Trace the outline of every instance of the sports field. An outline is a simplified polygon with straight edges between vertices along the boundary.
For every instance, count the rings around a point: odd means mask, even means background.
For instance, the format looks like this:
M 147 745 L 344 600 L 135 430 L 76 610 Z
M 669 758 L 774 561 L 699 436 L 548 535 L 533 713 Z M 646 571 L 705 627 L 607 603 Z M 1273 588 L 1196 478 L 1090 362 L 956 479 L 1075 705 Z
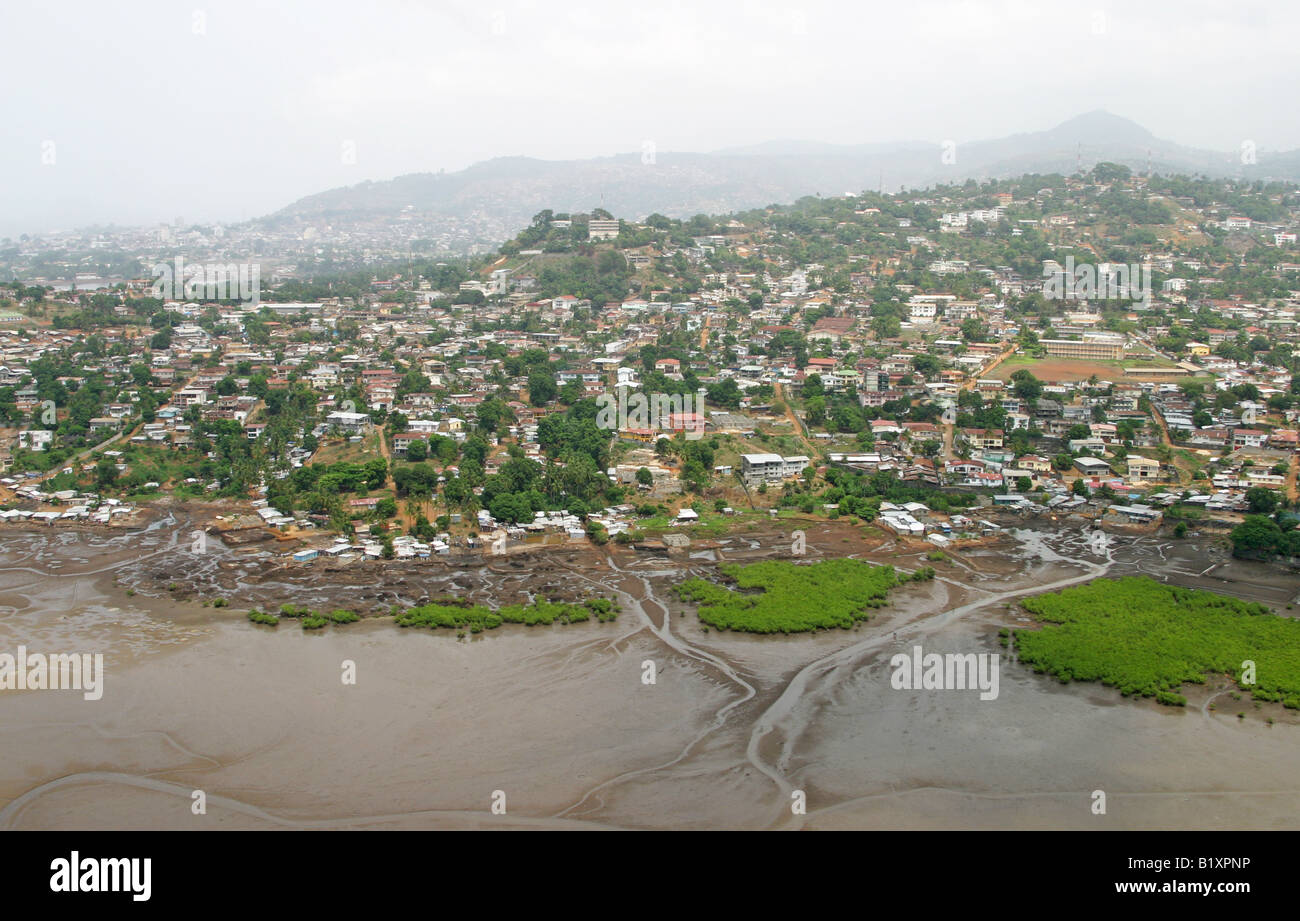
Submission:
M 1154 373 L 1143 374 L 1141 369 L 1175 368 L 1172 363 L 1162 359 L 1143 361 L 1131 357 L 1123 361 L 1098 361 L 1049 357 L 1040 360 L 1018 354 L 1007 359 L 994 370 L 993 377 L 1006 381 L 1017 370 L 1028 369 L 1039 379 L 1047 382 L 1088 380 L 1094 375 L 1103 380 L 1166 380 L 1178 382 L 1190 379 L 1191 375 L 1173 375 Z

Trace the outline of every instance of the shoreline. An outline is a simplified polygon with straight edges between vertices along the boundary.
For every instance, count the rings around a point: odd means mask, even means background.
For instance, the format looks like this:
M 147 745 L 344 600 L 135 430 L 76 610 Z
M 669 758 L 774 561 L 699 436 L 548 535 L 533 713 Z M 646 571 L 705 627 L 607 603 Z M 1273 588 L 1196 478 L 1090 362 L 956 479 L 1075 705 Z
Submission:
M 999 540 L 929 565 L 927 551 L 847 522 L 805 523 L 809 561 L 842 556 L 905 567 L 935 565 L 937 579 L 901 588 L 870 620 L 851 627 L 781 636 L 704 630 L 670 587 L 688 576 L 789 552 L 789 529 L 774 528 L 655 555 L 611 545 L 512 556 L 468 569 L 396 561 L 332 572 L 269 566 L 266 551 L 212 544 L 201 557 L 168 546 L 171 531 L 189 526 L 180 513 L 173 524 L 132 535 L 85 535 L 39 528 L 0 551 L 0 636 L 24 636 L 32 647 L 87 642 L 108 650 L 105 699 L 92 707 L 56 693 L 0 694 L 0 742 L 19 754 L 0 767 L 0 824 L 9 827 L 281 828 L 286 827 L 578 827 L 933 827 L 1286 827 L 1300 812 L 1300 791 L 1281 766 L 1300 758 L 1300 735 L 1291 719 L 1270 728 L 1254 710 L 1239 721 L 1212 679 L 1181 713 L 1092 683 L 1067 685 L 1007 663 L 998 700 L 891 690 L 889 656 L 912 648 L 999 652 L 997 629 L 1028 625 L 1014 601 L 1055 583 L 1137 572 L 1150 560 L 1194 575 L 1207 567 L 1194 549 L 1147 536 L 1115 544 L 1111 560 L 1089 557 L 1087 533 L 1074 527 L 1006 532 Z M 508 603 L 549 591 L 616 597 L 623 610 L 616 622 L 536 630 L 510 624 L 458 642 L 451 631 L 400 631 L 377 615 L 339 629 L 253 631 L 241 610 L 204 608 L 195 598 L 219 585 L 318 607 L 389 603 L 454 590 L 467 600 Z M 1123 804 L 1109 820 L 1092 817 L 1076 791 L 1110 789 Z M 176 789 L 209 791 L 209 816 L 193 817 Z M 808 816 L 790 816 L 787 788 L 808 793 Z M 508 791 L 509 816 L 488 816 L 489 794 Z M 1212 802 L 1232 803 L 1232 819 L 1217 820 L 1204 809 Z M 358 685 L 341 685 L 339 664 L 356 662 Z M 157 591 L 171 578 L 197 594 Z M 656 683 L 642 683 L 646 661 L 656 664 Z M 376 765 L 365 752 L 395 752 Z M 153 587 L 127 598 L 130 584 Z

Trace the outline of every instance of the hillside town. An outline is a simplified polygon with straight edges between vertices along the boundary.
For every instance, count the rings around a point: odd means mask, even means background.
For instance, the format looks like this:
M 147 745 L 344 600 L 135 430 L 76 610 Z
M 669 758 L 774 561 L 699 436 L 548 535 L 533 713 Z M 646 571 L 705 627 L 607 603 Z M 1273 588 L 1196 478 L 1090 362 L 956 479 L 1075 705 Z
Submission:
M 492 253 L 464 258 L 386 254 L 371 269 L 306 274 L 210 227 L 181 232 L 164 252 L 154 235 L 119 240 L 121 280 L 79 270 L 89 264 L 61 239 L 63 261 L 0 288 L 0 519 L 113 524 L 164 498 L 214 503 L 213 530 L 293 539 L 285 551 L 301 562 L 502 551 L 528 541 L 646 541 L 723 530 L 736 520 L 787 513 L 854 517 L 942 547 L 1025 517 L 1083 516 L 1102 527 L 1165 528 L 1178 539 L 1205 526 L 1230 529 L 1235 550 L 1262 559 L 1300 554 L 1296 482 L 1300 453 L 1300 194 L 1290 186 L 1147 176 L 1104 162 L 1089 171 L 908 192 L 805 199 L 793 205 L 691 220 L 546 212 Z M 158 266 L 177 254 L 209 272 L 160 296 Z M 216 286 L 254 264 L 259 291 Z

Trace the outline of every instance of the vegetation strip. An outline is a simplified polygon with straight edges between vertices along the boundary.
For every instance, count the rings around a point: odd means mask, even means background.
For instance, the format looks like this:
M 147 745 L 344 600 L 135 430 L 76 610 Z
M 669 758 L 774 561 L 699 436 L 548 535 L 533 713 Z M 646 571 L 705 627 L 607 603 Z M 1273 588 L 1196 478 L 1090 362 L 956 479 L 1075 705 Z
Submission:
M 1102 580 L 1023 600 L 1022 606 L 1045 624 L 1041 629 L 1012 631 L 1020 661 L 1061 680 L 1097 681 L 1119 689 L 1121 694 L 1154 697 L 1162 704 L 1183 706 L 1187 701 L 1178 691 L 1183 683 L 1205 684 L 1207 674 L 1225 673 L 1258 701 L 1282 701 L 1287 708 L 1300 709 L 1300 621 L 1275 615 L 1265 606 L 1207 592 L 1162 584 L 1144 576 Z M 1255 663 L 1255 684 L 1242 681 L 1247 662 Z
M 614 621 L 620 612 L 617 604 L 607 598 L 591 598 L 581 604 L 560 603 L 541 600 L 526 604 L 506 605 L 497 610 L 449 597 L 444 597 L 399 613 L 394 611 L 396 624 L 401 627 L 467 628 L 473 633 L 498 627 L 503 623 L 517 623 L 529 626 L 585 622 L 593 617 L 602 622 Z M 331 623 L 339 625 L 355 622 L 361 619 L 357 613 L 346 609 L 318 612 L 303 606 L 284 604 L 277 615 L 250 609 L 247 615 L 250 622 L 276 627 L 281 617 L 299 618 L 304 630 L 320 629 Z
M 734 588 L 692 578 L 676 588 L 681 600 L 697 603 L 699 620 L 719 629 L 761 633 L 792 633 L 837 627 L 846 629 L 870 617 L 870 610 L 884 606 L 888 592 L 902 581 L 891 566 L 880 566 L 848 558 L 801 564 L 782 560 L 766 561 L 749 564 L 724 564 L 719 567 L 721 573 L 736 584 Z M 933 579 L 934 570 L 926 567 L 910 578 L 920 580 Z

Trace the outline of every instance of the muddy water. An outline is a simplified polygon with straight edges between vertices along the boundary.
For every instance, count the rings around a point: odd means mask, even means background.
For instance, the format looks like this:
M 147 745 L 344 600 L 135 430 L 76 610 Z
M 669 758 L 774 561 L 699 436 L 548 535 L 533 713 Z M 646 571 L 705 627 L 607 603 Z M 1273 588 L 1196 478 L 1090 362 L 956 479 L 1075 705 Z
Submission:
M 1093 686 L 1061 686 L 1004 660 L 998 699 L 981 702 L 977 692 L 891 689 L 889 657 L 919 644 L 928 651 L 1001 653 L 995 630 L 1024 623 L 1014 599 L 1097 577 L 1143 571 L 1184 584 L 1241 594 L 1285 608 L 1296 582 L 1151 538 L 1119 540 L 1098 557 L 1078 529 L 1015 532 L 996 547 L 951 555 L 934 582 L 902 587 L 868 624 L 804 637 L 762 637 L 706 632 L 671 594 L 673 584 L 724 562 L 786 553 L 790 541 L 780 534 L 749 534 L 685 553 L 654 557 L 623 550 L 559 551 L 460 569 L 425 562 L 344 569 L 287 565 L 264 549 L 229 550 L 214 540 L 203 555 L 187 551 L 190 522 L 179 512 L 136 534 L 90 534 L 52 528 L 0 534 L 0 651 L 101 652 L 105 658 L 105 696 L 88 702 L 76 691 L 0 691 L 0 828 L 381 828 L 390 827 L 1101 828 L 1300 827 L 1300 720 L 1280 707 L 1246 714 L 1213 684 L 1177 712 Z M 616 623 L 529 628 L 507 626 L 475 637 L 402 630 L 382 618 L 307 635 L 288 620 L 275 630 L 249 625 L 242 608 L 291 601 L 376 611 L 449 592 L 499 604 L 536 597 L 616 596 L 624 611 Z M 808 557 L 853 556 L 914 568 L 926 560 L 878 534 L 827 524 L 807 527 Z M 201 598 L 232 597 L 235 611 L 200 606 Z M 1106 791 L 1106 814 L 1091 811 L 1095 790 Z M 356 685 L 342 682 L 344 662 L 355 663 Z M 192 811 L 194 791 L 204 791 L 206 814 Z M 807 797 L 806 816 L 789 808 L 796 795 Z

